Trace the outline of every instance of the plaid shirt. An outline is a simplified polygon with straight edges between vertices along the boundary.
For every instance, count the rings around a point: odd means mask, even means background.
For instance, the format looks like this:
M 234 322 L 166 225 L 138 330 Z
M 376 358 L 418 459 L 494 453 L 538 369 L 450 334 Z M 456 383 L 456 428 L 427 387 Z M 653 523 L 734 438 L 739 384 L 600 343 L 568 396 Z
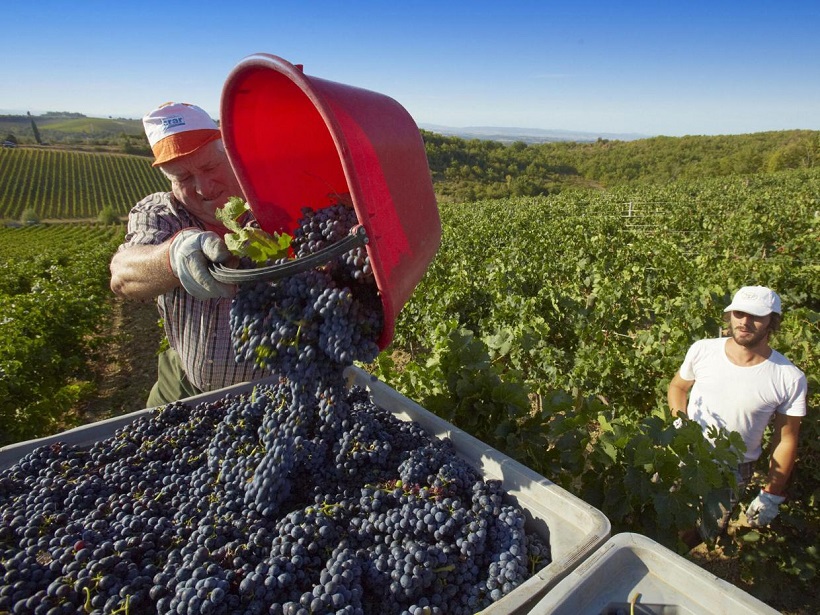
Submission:
M 157 297 L 157 305 L 170 346 L 179 354 L 186 374 L 193 385 L 203 391 L 210 391 L 267 376 L 269 372 L 257 368 L 250 362 L 237 363 L 231 340 L 230 321 L 231 298 L 200 300 L 189 295 L 181 286 Z M 176 232 L 189 227 L 203 228 L 202 224 L 175 199 L 170 192 L 152 194 L 141 201 L 130 211 L 127 234 L 120 250 L 136 245 L 157 245 L 169 240 Z

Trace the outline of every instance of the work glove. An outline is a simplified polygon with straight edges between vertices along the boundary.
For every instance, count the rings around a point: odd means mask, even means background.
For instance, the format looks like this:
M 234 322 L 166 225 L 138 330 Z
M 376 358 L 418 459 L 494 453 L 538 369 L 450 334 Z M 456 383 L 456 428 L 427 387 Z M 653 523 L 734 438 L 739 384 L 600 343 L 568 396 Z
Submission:
M 779 513 L 779 505 L 785 501 L 785 497 L 769 493 L 765 491 L 761 490 L 758 496 L 751 502 L 746 511 L 746 515 L 749 525 L 753 527 L 768 526 Z
M 234 286 L 219 282 L 210 273 L 209 266 L 212 262 L 219 263 L 226 261 L 232 256 L 224 241 L 215 232 L 189 228 L 178 232 L 171 241 L 169 252 L 170 265 L 173 273 L 180 281 L 184 289 L 195 298 L 203 300 L 212 298 L 229 297 L 234 294 Z

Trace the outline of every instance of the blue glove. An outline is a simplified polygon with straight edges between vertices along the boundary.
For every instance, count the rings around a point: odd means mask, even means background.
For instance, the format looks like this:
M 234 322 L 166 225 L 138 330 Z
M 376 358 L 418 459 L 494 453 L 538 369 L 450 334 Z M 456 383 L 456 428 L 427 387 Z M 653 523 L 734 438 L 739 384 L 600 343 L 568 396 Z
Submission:
M 779 505 L 785 501 L 785 497 L 769 493 L 765 491 L 761 490 L 758 496 L 751 502 L 746 511 L 748 523 L 752 527 L 768 526 L 779 513 Z
M 235 291 L 234 286 L 219 282 L 210 274 L 209 265 L 213 262 L 225 262 L 232 256 L 223 240 L 215 232 L 189 228 L 178 232 L 171 241 L 169 252 L 169 258 L 172 271 L 189 294 L 201 300 L 232 296 Z

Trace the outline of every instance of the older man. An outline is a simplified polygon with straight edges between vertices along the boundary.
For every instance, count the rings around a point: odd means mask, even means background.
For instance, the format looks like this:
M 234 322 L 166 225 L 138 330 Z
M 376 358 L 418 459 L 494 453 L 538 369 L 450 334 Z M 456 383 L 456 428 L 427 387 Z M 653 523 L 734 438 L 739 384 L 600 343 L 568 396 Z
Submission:
M 149 407 L 268 375 L 251 364 L 236 362 L 230 331 L 230 305 L 235 289 L 214 279 L 208 270 L 211 262 L 226 262 L 231 256 L 222 238 L 227 230 L 215 216 L 215 211 L 226 203 L 231 196 L 241 196 L 242 192 L 228 160 L 217 125 L 201 107 L 185 103 L 166 103 L 144 116 L 143 124 L 155 158 L 153 165 L 159 167 L 170 182 L 170 191 L 148 195 L 130 211 L 126 239 L 110 261 L 111 289 L 118 295 L 128 299 L 156 301 L 170 346 L 158 359 L 158 379 L 146 401 Z

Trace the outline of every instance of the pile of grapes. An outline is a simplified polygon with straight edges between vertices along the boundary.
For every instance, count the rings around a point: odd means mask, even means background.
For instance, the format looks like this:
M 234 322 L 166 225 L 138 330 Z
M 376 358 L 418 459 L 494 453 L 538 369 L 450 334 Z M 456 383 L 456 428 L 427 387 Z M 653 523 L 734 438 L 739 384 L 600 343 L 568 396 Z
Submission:
M 381 318 L 367 260 L 359 254 L 281 282 L 243 285 L 234 303 L 235 345 L 278 374 L 248 390 L 194 405 L 179 401 L 156 409 L 89 448 L 58 444 L 38 448 L 0 475 L 0 613 L 67 614 L 345 614 L 473 614 L 502 597 L 550 562 L 549 547 L 525 531 L 523 510 L 506 502 L 500 482 L 486 479 L 457 455 L 451 441 L 431 438 L 420 427 L 374 405 L 365 389 L 345 387 L 344 366 L 373 355 Z M 296 248 L 313 250 L 350 226 L 343 209 L 306 215 Z

